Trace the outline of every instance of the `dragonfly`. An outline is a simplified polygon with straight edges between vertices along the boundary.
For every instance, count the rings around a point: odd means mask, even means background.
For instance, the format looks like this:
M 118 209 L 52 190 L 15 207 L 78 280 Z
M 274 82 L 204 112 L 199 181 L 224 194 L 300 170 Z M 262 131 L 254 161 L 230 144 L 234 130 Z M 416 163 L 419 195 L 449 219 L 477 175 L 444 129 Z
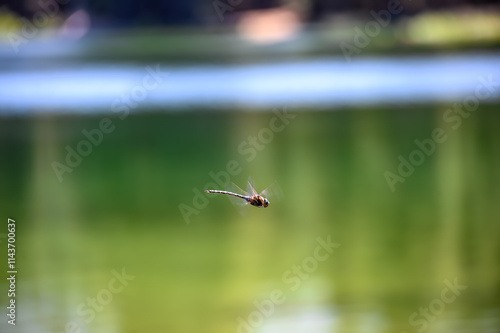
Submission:
M 250 177 L 247 186 L 248 192 L 243 191 L 237 186 L 233 183 L 230 184 L 231 187 L 236 188 L 234 192 L 229 191 L 217 190 L 205 190 L 206 193 L 222 194 L 227 195 L 238 198 L 242 199 L 245 201 L 236 202 L 234 203 L 244 205 L 249 204 L 256 207 L 263 208 L 268 207 L 270 203 L 267 197 L 270 193 L 278 195 L 280 192 L 279 187 L 276 182 L 270 186 L 260 193 L 256 192 L 253 181 Z M 235 193 L 237 192 L 243 193 L 244 194 Z

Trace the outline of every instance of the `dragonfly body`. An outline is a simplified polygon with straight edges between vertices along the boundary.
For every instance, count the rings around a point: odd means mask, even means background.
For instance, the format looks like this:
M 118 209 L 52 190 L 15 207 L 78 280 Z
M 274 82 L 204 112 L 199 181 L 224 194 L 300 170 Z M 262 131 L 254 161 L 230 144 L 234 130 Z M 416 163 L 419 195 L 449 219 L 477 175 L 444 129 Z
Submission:
M 257 207 L 263 208 L 268 207 L 269 203 L 268 199 L 258 194 L 245 196 L 246 195 L 243 195 L 227 191 L 215 190 L 207 190 L 204 192 L 209 193 L 223 194 L 237 197 L 243 199 L 250 204 Z
M 257 196 L 253 196 L 246 200 L 252 205 L 258 207 L 264 207 L 264 208 L 268 207 L 269 203 L 268 199 L 260 195 L 255 195 Z

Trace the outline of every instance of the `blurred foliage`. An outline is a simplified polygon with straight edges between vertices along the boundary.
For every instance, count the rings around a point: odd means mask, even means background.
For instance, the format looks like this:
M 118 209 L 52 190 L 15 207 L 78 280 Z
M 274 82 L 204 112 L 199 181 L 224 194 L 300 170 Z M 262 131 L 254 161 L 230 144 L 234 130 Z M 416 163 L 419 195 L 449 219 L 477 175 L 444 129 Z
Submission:
M 500 13 L 493 10 L 468 8 L 445 11 L 427 11 L 411 16 L 393 15 L 389 17 L 390 26 L 380 28 L 375 37 L 367 35 L 366 24 L 378 22 L 374 15 L 340 14 L 331 16 L 314 25 L 304 25 L 302 31 L 289 40 L 274 44 L 256 44 L 239 36 L 234 25 L 198 27 L 147 27 L 128 29 L 93 29 L 81 40 L 85 45 L 83 52 L 71 53 L 66 60 L 142 62 L 162 61 L 186 63 L 195 62 L 231 63 L 294 59 L 313 56 L 344 55 L 341 43 L 346 43 L 361 48 L 354 41 L 360 39 L 357 27 L 367 36 L 368 44 L 362 47 L 362 56 L 377 54 L 413 54 L 423 52 L 448 51 L 468 49 L 472 47 L 478 50 L 497 50 L 500 45 Z M 22 36 L 21 30 L 24 24 L 21 18 L 5 10 L 0 10 L 0 40 L 9 43 L 13 32 Z M 39 47 L 51 47 L 50 40 L 56 40 L 60 34 L 56 28 L 64 21 L 56 17 L 46 24 L 37 36 L 45 43 Z M 70 47 L 72 41 L 66 40 Z

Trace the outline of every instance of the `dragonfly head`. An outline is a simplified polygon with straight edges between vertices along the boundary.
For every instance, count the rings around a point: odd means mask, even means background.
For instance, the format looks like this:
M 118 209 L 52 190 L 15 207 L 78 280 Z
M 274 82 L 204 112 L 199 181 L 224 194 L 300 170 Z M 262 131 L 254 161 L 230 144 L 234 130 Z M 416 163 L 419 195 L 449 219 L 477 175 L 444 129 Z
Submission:
M 263 202 L 263 206 L 266 207 L 268 207 L 269 203 L 268 199 L 264 198 Z

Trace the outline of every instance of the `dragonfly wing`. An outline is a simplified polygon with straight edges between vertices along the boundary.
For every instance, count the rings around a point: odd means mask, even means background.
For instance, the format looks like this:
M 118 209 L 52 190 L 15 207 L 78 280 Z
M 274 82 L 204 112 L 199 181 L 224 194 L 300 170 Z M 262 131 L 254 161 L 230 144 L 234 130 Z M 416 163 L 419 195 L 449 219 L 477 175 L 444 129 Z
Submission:
M 283 199 L 284 195 L 282 190 L 278 183 L 275 181 L 269 186 L 264 190 L 262 191 L 260 195 L 270 200 L 276 201 L 280 201 Z
M 254 196 L 258 194 L 258 193 L 255 189 L 256 187 L 254 182 L 252 178 L 250 177 L 249 177 L 247 185 L 247 193 L 248 191 L 249 195 Z
M 231 192 L 241 194 L 247 196 L 248 196 L 248 193 L 247 193 L 240 188 L 235 184 L 231 182 L 226 185 L 227 190 Z M 244 199 L 237 197 L 229 195 L 228 196 L 228 197 L 232 204 L 238 206 L 244 206 L 248 204 L 248 202 Z

